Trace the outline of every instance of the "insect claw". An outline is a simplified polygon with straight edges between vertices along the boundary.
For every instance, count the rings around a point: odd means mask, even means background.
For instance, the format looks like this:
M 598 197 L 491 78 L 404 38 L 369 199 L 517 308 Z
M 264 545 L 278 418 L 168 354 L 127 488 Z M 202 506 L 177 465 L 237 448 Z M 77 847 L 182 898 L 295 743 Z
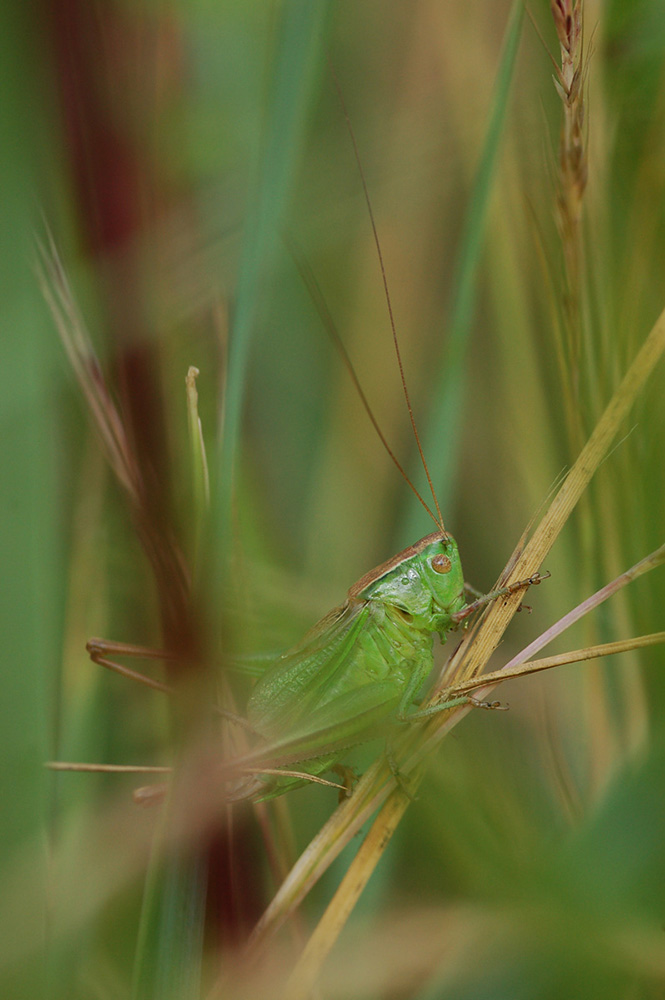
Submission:
M 529 578 L 527 582 L 529 586 L 534 586 L 538 585 L 545 580 L 552 576 L 549 570 L 544 573 L 536 572 Z M 519 612 L 523 610 L 530 614 L 532 613 L 532 607 L 521 603 L 517 610 Z
M 472 695 L 468 695 L 468 701 L 475 707 L 487 710 L 499 710 L 504 711 L 509 710 L 509 706 L 503 704 L 497 700 L 490 702 L 480 700 Z

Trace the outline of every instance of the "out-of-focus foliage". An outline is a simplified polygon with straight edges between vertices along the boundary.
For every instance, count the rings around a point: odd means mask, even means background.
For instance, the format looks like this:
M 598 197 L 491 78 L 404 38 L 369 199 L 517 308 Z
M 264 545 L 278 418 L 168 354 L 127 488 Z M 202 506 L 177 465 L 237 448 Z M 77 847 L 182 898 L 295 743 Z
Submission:
M 176 724 L 163 697 L 92 666 L 84 650 L 91 634 L 162 647 L 166 599 L 108 467 L 44 304 L 33 264 L 47 218 L 109 383 L 132 432 L 159 525 L 167 525 L 185 562 L 193 565 L 196 533 L 184 386 L 188 366 L 197 366 L 200 410 L 210 465 L 216 470 L 223 393 L 238 400 L 238 435 L 223 604 L 207 609 L 206 636 L 223 633 L 241 653 L 282 651 L 342 597 L 356 578 L 394 553 L 408 523 L 422 536 L 432 528 L 377 440 L 286 246 L 296 242 L 314 272 L 386 437 L 421 485 L 359 170 L 328 62 L 329 55 L 348 108 L 376 218 L 413 409 L 426 439 L 444 366 L 463 235 L 469 216 L 511 4 L 486 0 L 235 3 L 54 0 L 29 13 L 6 5 L 1 15 L 2 337 L 3 759 L 8 780 L 3 808 L 0 960 L 10 996 L 98 997 L 205 996 L 275 889 L 255 819 L 247 808 L 232 848 L 222 827 L 212 832 L 204 866 L 192 846 L 201 831 L 185 831 L 169 863 L 160 862 L 160 809 L 133 805 L 134 777 L 44 773 L 45 759 L 157 764 L 172 760 Z M 657 997 L 663 992 L 664 866 L 663 653 L 656 650 L 502 688 L 512 711 L 470 715 L 438 756 L 326 967 L 322 995 L 340 997 Z M 434 483 L 450 499 L 442 514 L 459 545 L 468 581 L 487 591 L 525 526 L 576 453 L 566 420 L 557 345 L 568 316 L 566 264 L 556 218 L 561 102 L 551 78 L 560 54 L 548 3 L 537 0 L 524 20 L 482 246 L 477 249 L 469 346 L 459 365 L 460 406 L 449 434 L 459 442 L 453 482 Z M 581 232 L 579 325 L 583 335 L 574 405 L 585 437 L 663 306 L 665 170 L 665 28 L 659 1 L 586 3 L 584 43 L 587 177 Z M 552 573 L 505 640 L 514 648 L 663 541 L 665 396 L 660 368 L 546 566 Z M 562 649 L 661 629 L 665 582 L 662 570 L 643 578 L 578 630 Z M 279 803 L 273 825 L 297 857 L 336 805 L 333 790 L 307 787 Z M 351 853 L 349 848 L 307 899 L 302 922 L 308 929 L 327 902 Z M 234 996 L 276 996 L 274 978 L 233 981 Z M 349 755 L 361 769 L 383 748 L 374 745 Z M 239 313 L 246 317 L 246 357 L 238 359 Z

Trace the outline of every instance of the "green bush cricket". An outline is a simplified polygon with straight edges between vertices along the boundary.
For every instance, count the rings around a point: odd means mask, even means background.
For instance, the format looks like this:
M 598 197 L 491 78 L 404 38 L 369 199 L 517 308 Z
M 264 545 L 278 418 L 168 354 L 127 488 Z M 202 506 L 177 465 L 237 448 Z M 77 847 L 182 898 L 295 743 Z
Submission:
M 415 700 L 433 667 L 433 642 L 435 632 L 444 643 L 448 634 L 484 605 L 543 580 L 540 574 L 488 593 L 468 604 L 457 542 L 441 527 L 363 576 L 348 591 L 345 603 L 329 612 L 293 647 L 270 664 L 256 683 L 248 702 L 246 718 L 221 710 L 222 718 L 251 732 L 263 745 L 225 763 L 221 771 L 229 801 L 272 798 L 312 781 L 331 784 L 320 776 L 339 767 L 348 748 L 388 735 L 396 724 L 412 722 L 465 703 L 493 709 L 499 704 L 481 702 L 466 694 L 421 710 Z M 120 665 L 107 657 L 112 654 L 155 659 L 168 658 L 166 653 L 94 639 L 87 647 L 93 661 L 166 693 L 174 693 L 167 685 Z
M 493 708 L 466 695 L 425 710 L 414 707 L 414 700 L 433 667 L 433 637 L 436 632 L 444 643 L 448 633 L 488 601 L 541 581 L 539 575 L 487 595 L 468 605 L 465 601 L 465 587 L 457 543 L 442 529 L 427 536 L 364 576 L 348 592 L 346 602 L 326 615 L 295 647 L 279 657 L 258 681 L 248 703 L 247 720 L 254 730 L 269 741 L 274 762 L 299 768 L 301 775 L 257 777 L 237 789 L 237 797 L 269 798 L 306 783 L 309 775 L 318 776 L 338 765 L 346 749 L 380 735 L 390 721 L 408 722 L 467 702 Z

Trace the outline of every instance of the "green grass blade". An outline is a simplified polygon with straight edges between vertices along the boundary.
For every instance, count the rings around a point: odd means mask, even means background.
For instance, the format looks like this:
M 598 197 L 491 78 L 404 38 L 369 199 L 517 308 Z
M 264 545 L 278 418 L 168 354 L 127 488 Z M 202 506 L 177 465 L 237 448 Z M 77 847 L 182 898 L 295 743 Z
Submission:
M 48 783 L 44 763 L 48 755 L 48 673 L 59 658 L 58 606 L 62 589 L 60 554 L 56 539 L 60 510 L 53 457 L 57 442 L 52 383 L 57 347 L 31 266 L 37 155 L 48 156 L 48 140 L 40 114 L 26 114 L 26 92 L 32 91 L 34 67 L 29 58 L 30 36 L 19 7 L 4 5 L 0 17 L 0 169 L 4 181 L 0 215 L 3 237 L 0 249 L 0 282 L 3 314 L 0 407 L 0 433 L 3 475 L 0 479 L 1 557 L 4 593 L 0 606 L 3 658 L 1 746 L 0 753 L 6 781 L 0 828 L 0 925 L 0 995 L 15 998 L 40 997 L 45 993 L 47 964 L 41 952 L 45 934 L 47 870 L 44 843 Z
M 273 95 L 264 132 L 264 138 L 254 170 L 255 178 L 250 195 L 230 341 L 226 395 L 223 407 L 223 420 L 214 478 L 215 490 L 212 508 L 213 562 L 219 588 L 227 559 L 234 472 L 236 466 L 250 344 L 265 296 L 285 210 L 288 203 L 311 99 L 320 69 L 322 45 L 329 4 L 323 0 L 288 0 L 282 8 L 272 76 L 269 82 L 269 91 Z
M 454 492 L 454 478 L 462 426 L 461 411 L 464 399 L 466 353 L 473 323 L 475 291 L 491 195 L 508 106 L 511 86 L 521 32 L 524 5 L 517 0 L 513 5 L 507 28 L 484 145 L 470 200 L 453 282 L 454 295 L 444 353 L 439 368 L 441 373 L 434 394 L 433 412 L 424 436 L 424 452 L 444 517 L 450 509 Z M 414 502 L 409 505 L 400 544 L 406 545 L 422 534 L 423 510 Z
M 133 1000 L 170 1000 L 193 1000 L 200 995 L 206 891 L 206 866 L 202 852 L 184 849 L 165 852 L 166 835 L 171 816 L 167 811 L 156 837 L 150 864 L 147 872 L 140 931 L 138 936 L 132 995 Z

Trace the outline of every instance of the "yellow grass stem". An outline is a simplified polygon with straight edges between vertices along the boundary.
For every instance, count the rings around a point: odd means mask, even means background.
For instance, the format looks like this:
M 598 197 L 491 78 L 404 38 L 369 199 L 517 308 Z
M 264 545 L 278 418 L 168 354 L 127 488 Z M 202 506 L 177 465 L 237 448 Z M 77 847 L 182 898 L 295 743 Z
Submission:
M 665 642 L 665 631 L 642 636 L 600 644 L 525 662 L 515 667 L 494 671 L 454 687 L 450 692 L 451 698 L 491 685 L 513 678 L 519 677 L 564 665 L 631 651 Z

